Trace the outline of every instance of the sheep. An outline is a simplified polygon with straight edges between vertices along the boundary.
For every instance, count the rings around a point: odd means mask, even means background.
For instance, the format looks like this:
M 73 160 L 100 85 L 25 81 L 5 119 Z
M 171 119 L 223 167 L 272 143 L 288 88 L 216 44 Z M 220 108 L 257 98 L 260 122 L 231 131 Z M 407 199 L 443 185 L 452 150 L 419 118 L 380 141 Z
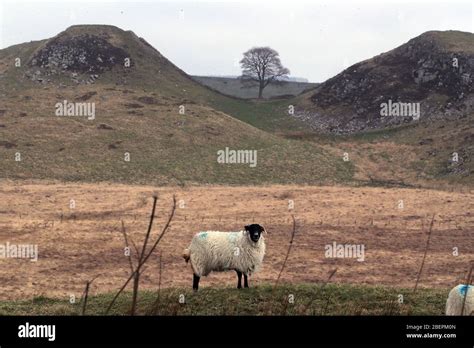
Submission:
M 205 231 L 197 233 L 193 238 L 188 248 L 184 250 L 183 257 L 187 264 L 190 260 L 193 272 L 193 290 L 197 292 L 199 285 L 199 281 L 202 276 L 206 276 L 213 271 L 218 271 L 235 270 L 238 278 L 238 289 L 242 288 L 241 282 L 242 274 L 244 275 L 244 287 L 248 289 L 248 276 L 257 271 L 263 260 L 265 252 L 265 241 L 262 232 L 266 232 L 264 228 L 258 224 L 246 225 L 243 231 L 235 232 Z
M 459 284 L 452 289 L 449 294 L 446 305 L 446 315 L 470 315 L 474 314 L 474 285 Z M 464 312 L 463 309 L 463 304 L 464 303 Z M 465 298 L 465 304 L 464 300 Z

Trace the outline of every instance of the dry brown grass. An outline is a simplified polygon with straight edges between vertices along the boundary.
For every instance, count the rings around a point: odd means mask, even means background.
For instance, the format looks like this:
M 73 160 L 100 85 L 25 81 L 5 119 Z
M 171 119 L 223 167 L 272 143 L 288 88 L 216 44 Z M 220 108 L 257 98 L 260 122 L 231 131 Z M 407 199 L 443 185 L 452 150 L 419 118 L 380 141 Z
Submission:
M 152 195 L 158 193 L 161 198 L 158 204 L 156 226 L 162 226 L 169 211 L 169 203 L 175 192 L 178 207 L 170 230 L 161 242 L 163 268 L 161 278 L 162 287 L 191 286 L 192 273 L 181 257 L 181 253 L 196 232 L 209 229 L 236 230 L 251 222 L 261 223 L 267 230 L 267 252 L 262 271 L 250 278 L 250 285 L 274 282 L 282 265 L 288 246 L 288 233 L 292 227 L 291 213 L 298 217 L 298 234 L 280 282 L 320 282 L 326 279 L 329 272 L 338 267 L 337 277 L 331 282 L 390 285 L 411 288 L 414 284 L 426 244 L 426 232 L 432 213 L 438 212 L 429 249 L 419 287 L 449 288 L 464 271 L 469 261 L 474 258 L 474 241 L 471 234 L 474 223 L 474 194 L 470 192 L 446 192 L 433 190 L 295 186 L 242 187 L 208 186 L 182 188 L 120 185 L 116 184 L 66 184 L 39 182 L 13 182 L 4 180 L 0 184 L 0 243 L 36 243 L 39 248 L 39 259 L 37 263 L 19 259 L 2 259 L 2 299 L 28 298 L 34 295 L 65 297 L 74 294 L 79 298 L 87 281 L 98 274 L 91 292 L 115 291 L 129 274 L 129 263 L 123 252 L 123 236 L 121 230 L 121 219 L 126 223 L 128 235 L 136 241 L 143 240 L 149 213 L 149 205 Z M 365 245 L 365 263 L 352 259 L 327 259 L 324 255 L 324 246 L 333 242 Z M 156 255 L 151 257 L 148 267 L 142 276 L 141 288 L 155 290 L 159 282 L 159 259 Z M 203 280 L 203 286 L 235 284 L 234 272 L 213 273 Z M 296 207 L 289 213 L 286 196 L 290 191 Z M 70 199 L 76 200 L 76 207 L 72 212 L 69 208 Z M 459 247 L 459 256 L 452 256 L 452 247 Z M 404 201 L 404 210 L 396 208 L 400 198 Z

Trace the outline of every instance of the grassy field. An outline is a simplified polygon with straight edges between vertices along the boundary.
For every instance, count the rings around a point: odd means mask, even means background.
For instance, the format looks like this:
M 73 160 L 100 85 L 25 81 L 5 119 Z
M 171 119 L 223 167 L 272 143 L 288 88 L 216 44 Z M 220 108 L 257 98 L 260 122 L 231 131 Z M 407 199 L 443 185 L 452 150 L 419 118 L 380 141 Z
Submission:
M 140 245 L 147 230 L 153 193 L 159 196 L 151 240 L 156 238 L 169 215 L 173 194 L 179 203 L 169 231 L 161 241 L 142 278 L 140 290 L 154 290 L 161 281 L 162 288 L 190 287 L 192 272 L 190 265 L 184 262 L 182 254 L 196 232 L 209 230 L 238 231 L 251 222 L 262 224 L 269 233 L 265 237 L 267 249 L 262 269 L 250 279 L 250 286 L 273 283 L 281 269 L 287 251 L 292 229 L 292 214 L 297 223 L 294 241 L 281 281 L 294 284 L 323 282 L 331 271 L 338 269 L 333 281 L 338 283 L 412 288 L 418 274 L 425 249 L 428 225 L 434 213 L 435 217 L 430 245 L 420 283 L 422 287 L 445 289 L 453 287 L 464 276 L 474 255 L 473 225 L 474 194 L 466 190 L 455 192 L 422 189 L 292 185 L 242 186 L 199 185 L 182 187 L 106 184 L 63 183 L 0 181 L 0 244 L 38 244 L 38 261 L 10 258 L 2 260 L 3 268 L 0 278 L 3 290 L 0 296 L 1 300 L 17 300 L 42 295 L 55 298 L 65 298 L 72 294 L 79 298 L 86 281 L 98 276 L 93 285 L 103 293 L 112 292 L 120 286 L 129 272 L 129 263 L 123 252 L 124 240 L 121 231 L 122 220 L 130 238 Z M 364 245 L 364 259 L 326 257 L 325 247 L 334 243 Z M 216 272 L 202 279 L 201 287 L 234 286 L 236 279 L 235 272 Z M 452 247 L 459 247 L 458 257 L 452 254 Z M 72 198 L 76 206 L 69 207 Z M 403 199 L 403 210 L 398 206 Z
M 217 287 L 200 289 L 196 294 L 189 288 L 170 288 L 157 291 L 140 291 L 137 315 L 443 315 L 448 291 L 443 289 L 420 289 L 414 294 L 412 289 L 375 286 L 361 286 L 342 284 L 315 285 L 311 284 L 282 284 L 275 287 L 268 283 L 254 288 L 242 289 Z M 40 296 L 30 300 L 0 301 L 0 315 L 80 315 L 82 310 L 81 300 L 71 304 L 67 298 L 50 298 Z M 86 315 L 103 315 L 115 293 L 104 293 L 89 296 L 86 309 Z M 121 295 L 109 314 L 114 315 L 127 315 L 130 309 L 131 293 L 127 292 Z M 400 298 L 403 302 L 399 303 Z
M 227 95 L 240 98 L 251 99 L 256 99 L 258 95 L 258 84 L 254 82 L 242 82 L 242 80 L 238 78 L 215 77 L 209 76 L 192 76 L 193 79 L 215 90 Z M 265 98 L 285 97 L 297 95 L 315 87 L 319 84 L 315 83 L 286 81 L 284 82 L 271 83 L 264 89 L 263 96 Z

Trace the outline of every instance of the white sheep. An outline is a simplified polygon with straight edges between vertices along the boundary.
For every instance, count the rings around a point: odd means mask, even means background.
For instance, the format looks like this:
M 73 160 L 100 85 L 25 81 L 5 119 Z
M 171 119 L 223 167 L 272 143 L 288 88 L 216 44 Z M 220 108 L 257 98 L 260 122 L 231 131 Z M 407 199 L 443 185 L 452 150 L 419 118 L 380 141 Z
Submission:
M 451 290 L 448 296 L 446 307 L 446 315 L 470 315 L 474 314 L 474 286 L 470 285 L 463 284 L 459 284 Z M 464 299 L 465 297 L 464 312 L 463 307 Z
M 193 289 L 198 290 L 199 281 L 201 276 L 206 276 L 213 271 L 217 271 L 236 270 L 238 278 L 238 288 L 241 289 L 241 281 L 242 273 L 244 276 L 244 287 L 248 288 L 248 276 L 257 271 L 263 260 L 265 252 L 265 242 L 264 237 L 260 235 L 266 230 L 258 224 L 253 224 L 245 226 L 245 230 L 238 232 L 229 232 L 209 231 L 197 233 L 193 238 L 188 248 L 184 250 L 183 257 L 187 263 L 190 260 L 193 272 Z

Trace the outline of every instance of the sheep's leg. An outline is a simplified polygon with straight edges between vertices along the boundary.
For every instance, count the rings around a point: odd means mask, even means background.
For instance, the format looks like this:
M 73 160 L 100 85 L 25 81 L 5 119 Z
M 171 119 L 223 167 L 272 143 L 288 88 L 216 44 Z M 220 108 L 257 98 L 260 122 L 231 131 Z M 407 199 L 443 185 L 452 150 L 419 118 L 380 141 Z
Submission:
M 241 281 L 242 276 L 242 272 L 241 272 L 237 270 L 236 270 L 238 278 L 238 283 L 237 288 L 240 289 L 242 288 Z
M 193 290 L 197 291 L 198 289 L 200 277 L 195 274 L 193 274 Z
M 245 288 L 249 288 L 248 283 L 248 277 L 245 273 L 244 276 L 244 286 Z

